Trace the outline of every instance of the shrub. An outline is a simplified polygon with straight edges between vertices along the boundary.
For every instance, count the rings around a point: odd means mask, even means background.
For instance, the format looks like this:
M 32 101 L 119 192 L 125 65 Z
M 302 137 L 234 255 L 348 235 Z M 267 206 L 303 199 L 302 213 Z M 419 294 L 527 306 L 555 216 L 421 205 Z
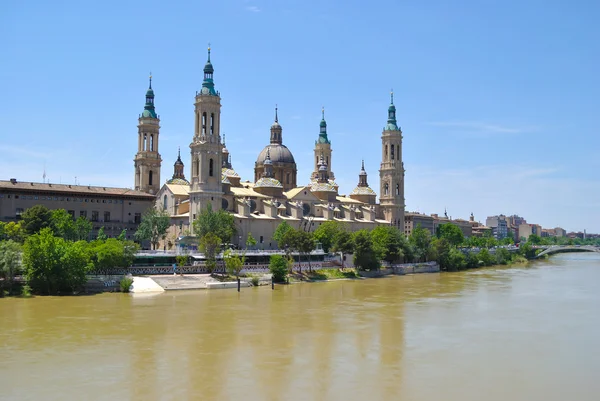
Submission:
M 22 291 L 21 296 L 27 298 L 31 297 L 32 296 L 31 291 L 31 287 L 27 284 L 26 284 L 22 286 Z
M 269 269 L 273 276 L 274 281 L 279 282 L 285 282 L 288 272 L 288 263 L 285 258 L 281 255 L 270 255 L 270 262 Z
M 259 286 L 259 277 L 257 276 L 252 276 L 251 281 L 252 285 L 255 286 Z
M 129 292 L 130 288 L 133 283 L 133 279 L 130 277 L 125 277 L 120 280 L 120 288 L 122 292 L 127 293 Z

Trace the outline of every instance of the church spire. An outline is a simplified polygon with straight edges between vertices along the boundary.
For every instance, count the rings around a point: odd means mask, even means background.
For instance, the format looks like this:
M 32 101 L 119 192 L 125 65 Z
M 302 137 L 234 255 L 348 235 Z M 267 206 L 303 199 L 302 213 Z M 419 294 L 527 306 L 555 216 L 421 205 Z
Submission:
M 201 94 L 206 95 L 212 95 L 216 97 L 217 93 L 214 88 L 214 82 L 213 77 L 214 69 L 210 59 L 211 52 L 210 43 L 208 49 L 208 58 L 203 70 L 204 74 L 204 81 L 203 79 Z
M 327 124 L 324 117 L 324 107 L 322 107 L 322 119 L 320 123 L 320 130 L 319 137 L 317 142 L 319 143 L 323 143 L 330 144 L 330 142 L 327 136 Z
M 271 144 L 282 144 L 282 128 L 278 121 L 278 108 L 276 104 L 275 111 L 275 120 L 270 129 L 271 134 L 270 141 Z
M 396 109 L 393 100 L 393 88 L 390 93 L 391 101 L 390 105 L 388 109 L 388 117 L 387 124 L 385 128 L 385 130 L 390 131 L 396 131 L 398 130 L 396 118 Z
M 149 87 L 147 91 L 145 96 L 146 100 L 144 108 L 144 112 L 142 113 L 142 117 L 145 117 L 158 118 L 156 112 L 155 113 L 154 98 L 155 96 L 152 87 L 152 76 L 150 72 L 149 81 Z

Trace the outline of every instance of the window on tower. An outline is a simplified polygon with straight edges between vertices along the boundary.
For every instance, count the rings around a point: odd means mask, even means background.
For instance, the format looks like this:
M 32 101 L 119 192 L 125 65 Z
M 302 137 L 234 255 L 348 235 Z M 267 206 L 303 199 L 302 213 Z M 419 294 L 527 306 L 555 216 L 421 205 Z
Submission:
M 391 160 L 394 160 L 395 158 L 394 146 L 392 143 L 391 148 Z
M 385 183 L 384 188 L 384 195 L 388 195 L 389 193 L 389 187 L 388 183 Z
M 389 158 L 388 157 L 388 145 L 385 145 L 384 152 L 385 159 Z
M 150 151 L 154 151 L 154 137 L 152 133 L 150 136 Z
M 208 114 L 204 113 L 202 115 L 202 134 L 205 135 L 206 135 L 207 121 L 207 115 Z
M 396 195 L 399 195 L 399 184 L 396 184 Z
M 210 122 L 210 135 L 213 135 L 214 133 L 214 123 L 215 119 L 214 117 L 214 113 L 211 113 Z
M 149 171 L 149 180 L 148 185 L 153 185 L 153 171 Z
M 146 151 L 147 145 L 147 135 L 148 134 L 144 133 L 143 142 L 143 151 Z
M 214 162 L 212 158 L 210 159 L 209 160 L 209 176 L 211 176 L 212 177 L 214 173 Z

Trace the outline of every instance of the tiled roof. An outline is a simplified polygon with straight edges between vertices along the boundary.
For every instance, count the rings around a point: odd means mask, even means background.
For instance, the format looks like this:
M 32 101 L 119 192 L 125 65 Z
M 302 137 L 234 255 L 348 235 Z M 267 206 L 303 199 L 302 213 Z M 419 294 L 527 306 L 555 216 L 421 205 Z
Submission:
M 185 185 L 189 186 L 191 184 L 187 180 L 179 178 L 172 178 L 165 183 L 170 184 L 181 185 Z
M 38 191 L 59 193 L 63 193 L 67 194 L 72 193 L 91 195 L 104 196 L 142 197 L 151 200 L 155 198 L 155 196 L 147 193 L 126 188 L 105 187 L 97 186 L 74 185 L 64 184 L 43 183 L 29 182 L 21 182 L 17 181 L 14 183 L 10 181 L 0 180 L 0 190 L 9 191 L 9 190 L 28 191 Z
M 230 190 L 233 194 L 234 196 L 239 197 L 249 197 L 264 198 L 268 198 L 267 196 L 260 194 L 256 192 L 250 188 L 238 187 L 231 187 Z
M 239 177 L 238 173 L 233 169 L 231 168 L 222 168 L 222 174 L 223 176 L 232 177 Z
M 267 187 L 276 188 L 282 188 L 282 184 L 277 180 L 273 178 L 264 177 L 259 179 L 256 183 L 254 187 L 257 188 L 263 188 Z
M 376 195 L 375 191 L 369 187 L 363 187 L 357 186 L 351 193 L 351 195 Z
M 329 183 L 320 183 L 316 182 L 318 183 L 311 183 L 310 188 L 311 192 L 337 192 L 335 186 Z
M 180 195 L 184 196 L 189 195 L 190 186 L 188 185 L 174 184 L 170 184 L 168 183 L 166 184 L 170 191 L 175 195 Z

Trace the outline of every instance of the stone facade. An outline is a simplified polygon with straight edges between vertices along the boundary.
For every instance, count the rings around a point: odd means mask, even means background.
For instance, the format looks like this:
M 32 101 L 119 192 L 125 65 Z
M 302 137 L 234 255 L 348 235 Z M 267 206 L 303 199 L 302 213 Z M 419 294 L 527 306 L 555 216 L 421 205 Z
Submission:
M 395 225 L 402 229 L 404 222 L 404 170 L 402 160 L 402 133 L 396 124 L 396 112 L 393 100 L 388 110 L 388 121 L 382 135 L 382 158 L 380 174 L 381 203 L 377 205 L 377 194 L 369 187 L 363 163 L 359 176 L 358 185 L 349 196 L 340 196 L 333 172 L 331 142 L 327 136 L 326 123 L 323 114 L 318 138 L 315 143 L 314 155 L 315 167 L 306 186 L 297 186 L 297 165 L 291 150 L 283 144 L 283 129 L 279 121 L 276 107 L 274 121 L 270 128 L 270 141 L 259 153 L 255 163 L 253 182 L 242 180 L 233 167 L 231 157 L 220 136 L 220 116 L 221 100 L 219 92 L 215 90 L 213 77 L 214 69 L 209 57 L 204 69 L 204 79 L 201 91 L 196 94 L 194 135 L 191 145 L 191 183 L 169 180 L 157 193 L 156 207 L 165 209 L 172 217 L 171 236 L 181 235 L 192 228 L 192 223 L 210 203 L 213 210 L 223 209 L 233 215 L 238 232 L 231 242 L 242 246 L 249 232 L 257 240 L 259 249 L 276 249 L 276 244 L 272 237 L 277 226 L 284 221 L 304 230 L 312 231 L 324 222 L 332 220 L 346 223 L 351 230 L 372 229 L 378 225 Z
M 127 237 L 131 239 L 141 220 L 142 214 L 150 207 L 154 206 L 155 196 L 146 193 L 125 188 L 117 188 L 47 183 L 20 182 L 15 179 L 8 181 L 0 180 L 0 221 L 17 221 L 25 210 L 36 205 L 43 205 L 52 210 L 57 209 L 64 209 L 72 215 L 74 219 L 83 216 L 92 222 L 94 231 L 104 226 L 105 233 L 112 238 L 119 235 L 123 229 L 127 229 Z

